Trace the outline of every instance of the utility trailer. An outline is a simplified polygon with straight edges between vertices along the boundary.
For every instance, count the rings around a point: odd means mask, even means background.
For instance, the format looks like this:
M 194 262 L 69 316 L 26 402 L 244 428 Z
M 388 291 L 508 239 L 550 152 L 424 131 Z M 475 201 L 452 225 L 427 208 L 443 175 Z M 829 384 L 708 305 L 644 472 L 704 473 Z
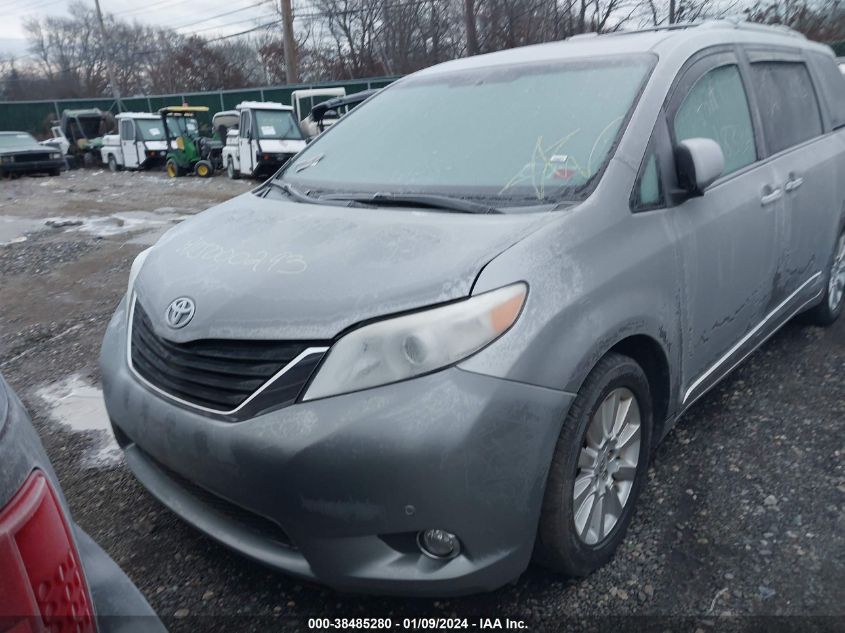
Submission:
M 254 102 L 246 101 L 235 107 L 238 114 L 236 127 L 231 126 L 235 121 L 229 117 L 227 127 L 226 120 L 222 115 L 229 115 L 231 111 L 215 115 L 215 125 L 218 130 L 222 126 L 226 131 L 226 143 L 223 149 L 223 162 L 230 178 L 236 179 L 242 176 L 267 176 L 277 170 L 306 146 L 306 140 L 298 124 L 292 107 L 274 102 Z
M 121 113 L 116 116 L 118 133 L 104 136 L 101 150 L 101 158 L 113 173 L 121 169 L 135 170 L 146 169 L 163 165 L 166 159 L 167 147 L 166 128 L 160 117 L 151 113 Z

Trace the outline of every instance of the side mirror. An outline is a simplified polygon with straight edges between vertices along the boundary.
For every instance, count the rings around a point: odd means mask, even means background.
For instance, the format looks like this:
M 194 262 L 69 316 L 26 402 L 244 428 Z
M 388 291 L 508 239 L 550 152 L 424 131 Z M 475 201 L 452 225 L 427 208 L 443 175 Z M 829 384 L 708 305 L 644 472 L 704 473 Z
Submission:
M 693 138 L 679 142 L 674 150 L 678 182 L 683 193 L 690 197 L 702 196 L 707 188 L 723 174 L 725 162 L 724 155 L 720 146 L 716 141 L 706 138 Z

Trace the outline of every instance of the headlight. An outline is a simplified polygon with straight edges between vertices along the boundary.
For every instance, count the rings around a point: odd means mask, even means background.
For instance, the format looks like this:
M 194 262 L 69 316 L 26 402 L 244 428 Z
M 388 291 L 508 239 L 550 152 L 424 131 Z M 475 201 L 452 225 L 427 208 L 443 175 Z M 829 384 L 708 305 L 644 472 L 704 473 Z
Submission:
M 0 163 L 4 163 L 5 164 L 14 162 L 14 156 L 0 156 Z
M 527 284 L 518 283 L 444 306 L 369 324 L 352 331 L 340 339 L 332 346 L 303 399 L 310 400 L 350 392 L 399 381 L 434 371 L 460 361 L 490 344 L 511 327 L 520 313 L 527 294 Z
M 61 154 L 59 153 L 51 153 L 50 156 L 50 158 L 55 160 L 60 159 L 61 159 Z
M 128 296 L 132 294 L 135 282 L 147 257 L 152 247 L 149 247 L 138 254 L 131 266 L 128 281 L 127 290 Z

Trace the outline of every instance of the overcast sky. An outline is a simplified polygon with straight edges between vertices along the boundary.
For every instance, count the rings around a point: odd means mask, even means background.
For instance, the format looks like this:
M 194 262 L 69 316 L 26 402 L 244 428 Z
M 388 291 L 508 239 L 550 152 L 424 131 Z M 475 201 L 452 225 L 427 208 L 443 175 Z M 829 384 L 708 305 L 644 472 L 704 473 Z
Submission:
M 180 32 L 188 33 L 193 32 L 206 36 L 225 35 L 242 31 L 258 24 L 268 22 L 274 14 L 273 7 L 278 0 L 100 0 L 104 13 L 111 13 L 120 18 L 176 28 L 184 25 Z M 65 14 L 71 0 L 0 0 L 0 54 L 26 55 L 27 51 L 23 22 L 27 17 L 54 14 Z M 309 0 L 294 1 L 294 8 L 307 10 Z M 93 7 L 95 0 L 82 0 Z M 212 17 L 224 13 L 229 14 L 218 18 Z

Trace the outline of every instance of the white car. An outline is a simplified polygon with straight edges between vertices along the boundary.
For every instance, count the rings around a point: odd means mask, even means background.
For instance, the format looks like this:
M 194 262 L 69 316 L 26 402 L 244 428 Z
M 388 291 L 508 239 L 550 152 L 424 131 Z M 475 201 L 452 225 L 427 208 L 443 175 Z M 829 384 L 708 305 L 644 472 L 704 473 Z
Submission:
M 243 102 L 235 107 L 239 114 L 237 128 L 228 127 L 223 152 L 222 161 L 230 178 L 234 179 L 244 176 L 267 176 L 277 170 L 306 146 L 306 140 L 298 124 L 291 106 L 273 102 Z
M 113 173 L 121 169 L 145 169 L 164 164 L 167 152 L 167 142 L 165 125 L 159 115 L 148 113 L 123 113 L 116 115 L 119 133 L 104 136 L 101 151 L 102 160 Z

